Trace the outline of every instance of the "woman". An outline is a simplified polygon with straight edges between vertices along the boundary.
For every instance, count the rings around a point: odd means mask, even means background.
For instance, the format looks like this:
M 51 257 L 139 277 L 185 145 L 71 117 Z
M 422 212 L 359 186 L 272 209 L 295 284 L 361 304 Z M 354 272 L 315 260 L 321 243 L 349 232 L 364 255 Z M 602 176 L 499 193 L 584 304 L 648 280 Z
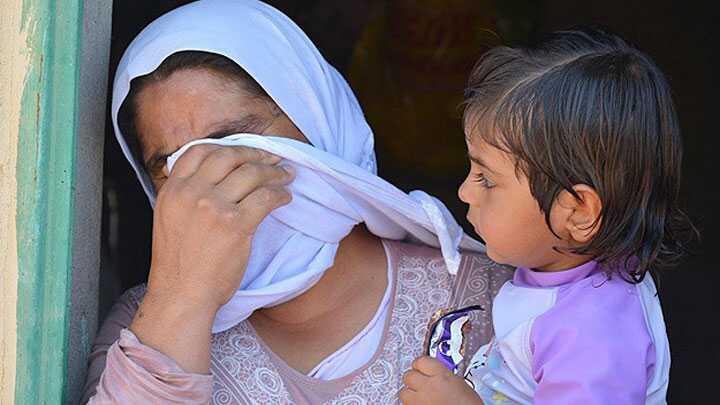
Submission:
M 113 120 L 118 139 L 155 208 L 151 268 L 148 283 L 130 290 L 117 303 L 99 331 L 91 357 L 85 398 L 92 403 L 257 403 L 396 403 L 403 373 L 422 351 L 428 319 L 439 309 L 479 304 L 489 309 L 491 298 L 510 273 L 476 252 L 457 256 L 457 249 L 482 251 L 482 247 L 464 235 L 441 204 L 425 195 L 408 196 L 376 177 L 372 134 L 346 82 L 322 57 L 298 27 L 275 9 L 255 1 L 205 0 L 181 7 L 151 23 L 131 44 L 118 67 L 113 93 Z M 468 350 L 490 340 L 488 312 L 473 315 L 473 330 L 467 338 Z M 216 140 L 235 133 L 260 134 L 232 139 Z M 401 243 L 400 239 L 414 239 L 418 244 Z

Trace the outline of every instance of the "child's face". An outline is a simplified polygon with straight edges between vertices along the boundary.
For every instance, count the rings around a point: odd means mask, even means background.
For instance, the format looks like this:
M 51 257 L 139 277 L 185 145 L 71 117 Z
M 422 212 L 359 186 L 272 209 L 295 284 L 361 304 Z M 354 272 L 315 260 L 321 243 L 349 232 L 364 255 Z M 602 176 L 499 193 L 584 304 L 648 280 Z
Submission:
M 567 244 L 552 233 L 546 224 L 545 216 L 536 200 L 532 196 L 527 179 L 520 173 L 516 174 L 515 166 L 509 155 L 471 135 L 467 139 L 468 154 L 471 162 L 470 172 L 458 191 L 460 199 L 469 205 L 467 218 L 479 236 L 486 241 L 488 257 L 499 263 L 548 271 L 567 269 L 575 266 L 577 261 L 576 257 L 555 251 L 553 247 L 566 248 Z M 555 221 L 562 222 L 562 218 L 555 218 L 554 208 L 551 212 L 551 224 Z M 562 233 L 553 227 L 562 238 Z

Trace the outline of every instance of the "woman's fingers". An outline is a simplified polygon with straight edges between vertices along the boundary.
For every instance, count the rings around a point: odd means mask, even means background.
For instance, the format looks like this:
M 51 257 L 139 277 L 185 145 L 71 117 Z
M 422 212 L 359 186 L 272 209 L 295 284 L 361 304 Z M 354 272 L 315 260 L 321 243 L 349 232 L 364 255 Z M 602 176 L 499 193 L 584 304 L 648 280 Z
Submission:
M 284 186 L 290 183 L 293 179 L 294 175 L 291 169 L 276 165 L 270 165 L 259 163 L 246 163 L 241 166 L 236 168 L 230 173 L 216 187 L 216 192 L 221 194 L 227 201 L 238 202 L 242 200 L 257 188 L 264 186 Z
M 171 174 L 173 177 L 180 178 L 184 178 L 192 176 L 196 172 L 200 165 L 211 152 L 220 148 L 220 145 L 206 144 L 201 144 L 199 145 L 195 145 L 191 147 L 176 161 Z
M 291 193 L 283 187 L 279 186 L 266 186 L 255 189 L 237 204 L 238 227 L 238 231 L 247 235 L 252 235 L 264 218 L 268 215 L 275 209 L 290 203 L 292 199 Z
M 261 150 L 242 146 L 222 146 L 211 144 L 199 144 L 191 147 L 178 159 L 172 171 L 172 175 L 185 178 L 190 177 L 197 177 L 200 181 L 212 184 L 216 184 L 223 180 L 232 170 L 246 163 L 252 163 L 277 164 L 281 159 L 277 156 Z
M 252 163 L 273 165 L 279 163 L 281 159 L 264 151 L 257 149 L 245 147 L 222 147 L 209 153 L 198 168 L 195 177 L 204 182 L 211 184 L 218 184 L 224 180 L 232 171 L 239 167 Z

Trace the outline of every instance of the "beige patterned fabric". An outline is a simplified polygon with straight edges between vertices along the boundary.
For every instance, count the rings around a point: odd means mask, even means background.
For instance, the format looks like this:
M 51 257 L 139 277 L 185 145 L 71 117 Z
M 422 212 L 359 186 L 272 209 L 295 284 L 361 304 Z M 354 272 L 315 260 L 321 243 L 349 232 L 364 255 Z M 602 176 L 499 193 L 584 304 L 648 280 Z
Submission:
M 235 327 L 213 336 L 211 356 L 211 371 L 214 377 L 213 386 L 213 404 L 249 404 L 292 403 L 290 397 L 277 370 L 273 367 L 266 350 L 251 329 L 248 321 L 244 321 Z
M 211 355 L 211 369 L 213 377 L 212 404 L 389 404 L 398 402 L 397 395 L 402 386 L 402 376 L 415 358 L 422 354 L 428 321 L 437 310 L 478 304 L 484 307 L 485 311 L 473 313 L 466 357 L 468 361 L 477 347 L 487 342 L 492 337 L 491 314 L 492 299 L 504 282 L 511 277 L 511 270 L 492 262 L 483 255 L 465 255 L 457 276 L 452 276 L 447 272 L 439 250 L 397 242 L 386 242 L 395 281 L 389 315 L 385 325 L 385 333 L 378 350 L 368 364 L 347 376 L 335 380 L 325 381 L 309 377 L 291 368 L 268 348 L 257 335 L 248 320 L 213 336 Z M 144 291 L 144 287 L 132 289 L 125 299 L 136 309 Z M 91 364 L 91 371 L 101 367 Z
M 491 312 L 493 299 L 504 283 L 512 277 L 512 269 L 506 266 L 502 266 L 494 262 L 484 255 L 466 255 L 462 263 L 455 280 L 451 308 L 460 308 L 472 305 L 481 305 L 485 311 L 479 312 L 470 312 L 471 330 L 466 337 L 465 346 L 465 355 L 460 367 L 463 373 L 469 364 L 473 354 L 483 345 L 487 343 L 493 336 L 492 316 Z
M 421 355 L 429 319 L 437 309 L 480 304 L 486 308 L 485 312 L 473 314 L 473 321 L 468 343 L 474 348 L 486 342 L 492 335 L 490 308 L 493 295 L 510 275 L 508 270 L 495 264 L 484 256 L 466 255 L 457 279 L 446 272 L 443 260 L 436 250 L 399 243 L 388 243 L 395 270 L 395 289 L 385 336 L 375 357 L 366 366 L 346 377 L 332 381 L 320 381 L 296 372 L 289 367 L 263 344 L 246 321 L 231 330 L 214 336 L 213 344 L 213 374 L 216 378 L 212 403 L 221 404 L 241 403 L 384 404 L 397 402 L 397 393 L 402 387 L 402 376 L 414 359 Z

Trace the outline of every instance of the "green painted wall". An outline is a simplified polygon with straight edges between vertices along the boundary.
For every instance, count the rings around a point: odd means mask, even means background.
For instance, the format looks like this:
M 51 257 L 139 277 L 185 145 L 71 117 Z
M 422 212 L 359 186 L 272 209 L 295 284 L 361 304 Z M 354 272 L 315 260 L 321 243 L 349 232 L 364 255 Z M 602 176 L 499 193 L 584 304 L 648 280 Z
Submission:
M 15 395 L 15 404 L 59 404 L 63 402 L 65 379 L 68 314 L 72 252 L 73 192 L 75 149 L 75 136 L 77 121 L 80 34 L 82 30 L 82 2 L 78 0 L 23 0 L 22 29 L 27 32 L 27 45 L 30 68 L 26 76 L 21 109 L 17 162 L 17 232 L 18 264 L 17 339 L 17 357 Z

